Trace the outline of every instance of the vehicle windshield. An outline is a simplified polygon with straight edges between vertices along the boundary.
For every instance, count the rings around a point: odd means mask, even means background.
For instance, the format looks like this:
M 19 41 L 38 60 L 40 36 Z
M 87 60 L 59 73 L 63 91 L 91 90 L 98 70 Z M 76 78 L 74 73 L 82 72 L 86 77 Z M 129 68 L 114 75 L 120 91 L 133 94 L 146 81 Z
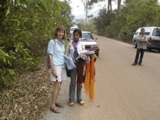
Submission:
M 94 39 L 91 33 L 82 33 L 82 37 L 81 40 L 94 40 Z
M 145 35 L 149 35 L 151 31 L 151 29 L 149 28 L 145 28 Z
M 70 31 L 73 31 L 77 28 L 70 28 Z
M 160 36 L 160 29 L 158 28 L 154 28 L 152 35 L 155 36 Z

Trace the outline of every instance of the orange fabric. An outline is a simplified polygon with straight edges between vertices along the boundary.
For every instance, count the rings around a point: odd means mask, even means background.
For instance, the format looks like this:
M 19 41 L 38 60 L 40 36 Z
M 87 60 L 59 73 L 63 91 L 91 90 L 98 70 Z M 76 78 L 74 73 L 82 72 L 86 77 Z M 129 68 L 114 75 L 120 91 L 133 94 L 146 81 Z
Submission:
M 85 78 L 84 87 L 86 91 L 89 91 L 89 84 L 90 80 L 89 82 L 90 78 L 90 61 L 86 66 L 86 74 Z
M 94 84 L 95 80 L 95 72 L 94 59 L 94 55 L 92 55 L 91 58 L 90 62 L 86 65 L 86 75 L 84 85 L 85 90 L 88 92 L 89 92 L 89 96 L 90 100 L 94 99 L 94 95 L 95 91 L 94 89 L 95 85 L 94 87 L 95 82 Z

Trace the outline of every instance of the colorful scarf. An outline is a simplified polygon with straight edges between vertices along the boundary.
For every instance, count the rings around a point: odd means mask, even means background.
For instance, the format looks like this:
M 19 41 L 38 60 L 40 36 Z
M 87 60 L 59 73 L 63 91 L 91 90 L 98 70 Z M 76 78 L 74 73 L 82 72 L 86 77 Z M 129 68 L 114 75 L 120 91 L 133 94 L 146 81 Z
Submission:
M 80 41 L 79 39 L 78 41 L 74 42 L 76 41 L 72 42 L 74 43 L 74 47 L 76 50 L 78 45 Z
M 94 89 L 95 75 L 95 67 L 94 62 L 95 56 L 93 55 L 91 55 L 91 60 L 90 61 L 86 66 L 86 74 L 84 83 L 84 87 L 87 92 L 89 92 L 89 96 L 90 100 L 94 99 L 94 91 L 95 93 Z

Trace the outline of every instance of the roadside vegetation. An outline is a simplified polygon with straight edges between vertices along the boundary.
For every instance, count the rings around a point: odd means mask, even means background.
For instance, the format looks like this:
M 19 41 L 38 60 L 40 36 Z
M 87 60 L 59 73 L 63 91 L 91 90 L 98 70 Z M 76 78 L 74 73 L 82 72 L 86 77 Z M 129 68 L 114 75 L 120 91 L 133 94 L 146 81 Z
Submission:
M 49 104 L 49 99 L 51 95 L 51 89 L 53 86 L 49 81 L 48 74 L 47 70 L 45 66 L 45 59 L 47 44 L 49 40 L 53 38 L 53 32 L 57 26 L 62 25 L 66 27 L 69 34 L 69 29 L 72 25 L 72 21 L 73 17 L 71 13 L 71 8 L 68 1 L 50 0 L 1 0 L 0 3 L 0 120 L 36 120 L 42 117 Z
M 108 0 L 107 3 L 109 3 L 107 7 L 105 8 L 103 8 L 99 11 L 98 16 L 94 17 L 90 15 L 86 16 L 88 17 L 88 21 L 86 25 L 86 21 L 82 19 L 76 20 L 77 23 L 82 30 L 87 30 L 97 34 L 100 35 L 125 41 L 126 42 L 131 43 L 133 34 L 139 27 L 154 26 L 160 26 L 160 5 L 158 0 Z M 112 1 L 117 3 L 117 9 L 112 10 Z M 100 2 L 97 0 L 93 0 L 97 3 Z M 100 0 L 102 1 L 104 0 Z
M 47 44 L 49 40 L 53 38 L 53 32 L 57 26 L 62 25 L 66 28 L 69 34 L 70 27 L 76 24 L 83 30 L 91 31 L 96 34 L 108 37 L 122 40 L 126 42 L 131 43 L 133 32 L 135 32 L 137 28 L 145 26 L 160 26 L 160 5 L 158 4 L 158 0 L 108 0 L 108 6 L 107 6 L 99 11 L 98 16 L 88 15 L 90 10 L 95 6 L 93 5 L 103 0 L 82 0 L 85 9 L 86 15 L 86 19 L 78 19 L 73 23 L 74 16 L 71 13 L 71 8 L 69 4 L 69 0 L 64 0 L 63 2 L 59 0 L 1 0 L 0 3 L 0 109 L 0 119 L 5 120 L 9 119 L 18 120 L 24 120 L 28 119 L 30 120 L 34 120 L 38 119 L 43 116 L 44 110 L 47 109 L 48 104 L 50 96 L 50 92 L 51 84 L 48 77 L 46 77 L 47 73 L 47 69 L 45 67 L 45 62 L 43 62 L 45 59 Z M 112 2 L 117 2 L 117 9 L 113 10 L 112 7 Z
M 43 59 L 43 58 L 46 53 L 46 49 L 48 40 L 52 39 L 53 32 L 57 26 L 62 25 L 66 27 L 69 32 L 70 25 L 72 27 L 72 21 L 73 17 L 71 14 L 71 9 L 67 1 L 63 2 L 56 0 L 5 0 L 1 0 L 0 5 L 0 61 L 0 90 L 12 84 L 14 78 L 22 72 L 29 70 L 35 71 L 34 70 Z

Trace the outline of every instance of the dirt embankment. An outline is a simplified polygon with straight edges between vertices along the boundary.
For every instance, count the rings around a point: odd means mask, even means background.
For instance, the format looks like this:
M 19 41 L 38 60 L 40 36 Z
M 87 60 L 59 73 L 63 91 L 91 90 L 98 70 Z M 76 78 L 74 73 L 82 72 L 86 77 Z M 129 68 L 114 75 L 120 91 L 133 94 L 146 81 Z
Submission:
M 39 65 L 37 71 L 31 72 L 27 72 L 19 77 L 14 83 L 14 84 L 10 86 L 11 87 L 0 92 L 0 120 L 36 120 L 42 117 L 44 113 L 44 111 L 48 108 L 50 95 L 50 89 L 52 85 L 49 80 L 48 75 L 48 71 L 44 63 L 43 63 Z

